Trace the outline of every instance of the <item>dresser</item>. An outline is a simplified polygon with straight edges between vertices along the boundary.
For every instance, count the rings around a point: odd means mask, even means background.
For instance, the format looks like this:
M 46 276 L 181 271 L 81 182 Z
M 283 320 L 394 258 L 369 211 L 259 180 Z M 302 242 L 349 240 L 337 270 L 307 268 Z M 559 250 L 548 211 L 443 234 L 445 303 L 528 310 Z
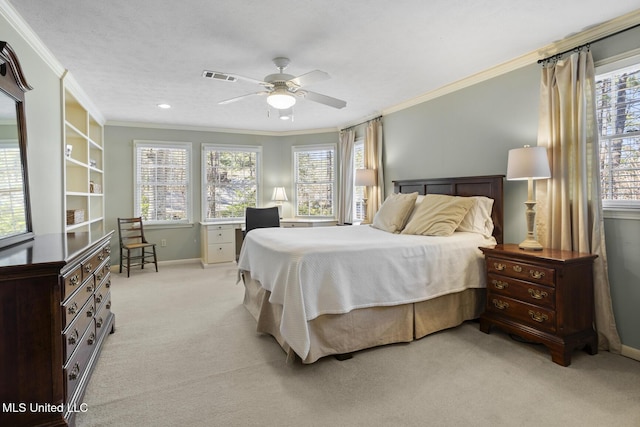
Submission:
M 480 318 L 480 330 L 486 333 L 494 326 L 530 341 L 543 344 L 550 350 L 552 361 L 565 367 L 571 363 L 571 356 L 574 349 L 584 347 L 591 354 L 597 354 L 597 336 L 594 329 L 593 262 L 597 255 L 558 250 L 522 251 L 515 243 L 479 248 L 484 253 L 487 278 L 487 298 L 485 311 Z
M 106 336 L 114 330 L 114 316 L 111 310 L 111 278 L 110 243 L 113 232 L 98 235 L 86 233 L 52 234 L 37 236 L 32 240 L 0 251 L 0 332 L 2 343 L 0 351 L 0 400 L 3 405 L 0 414 L 0 425 L 23 426 L 45 425 L 50 426 L 74 425 L 76 413 L 89 410 L 82 398 Z
M 240 231 L 241 223 L 222 223 L 218 224 L 212 223 L 201 223 L 201 263 L 203 267 L 214 264 L 236 261 L 236 255 L 237 251 L 236 246 L 237 239 L 236 237 L 237 231 Z

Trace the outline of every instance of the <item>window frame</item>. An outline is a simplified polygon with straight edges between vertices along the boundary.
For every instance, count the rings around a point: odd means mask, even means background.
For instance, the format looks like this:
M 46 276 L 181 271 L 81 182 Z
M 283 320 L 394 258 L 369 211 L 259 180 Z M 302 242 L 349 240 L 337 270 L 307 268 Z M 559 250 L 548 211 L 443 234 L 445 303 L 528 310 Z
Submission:
M 636 66 L 640 69 L 640 49 L 634 49 L 634 50 L 599 61 L 594 64 L 595 68 L 595 80 L 598 81 L 599 76 L 603 75 L 632 66 Z M 602 198 L 602 205 L 605 218 L 640 219 L 640 200 L 612 200 Z M 602 136 L 598 134 L 600 150 L 602 148 Z M 602 175 L 602 170 L 600 169 L 600 178 Z
M 352 220 L 355 222 L 361 222 L 365 220 L 364 215 L 361 217 L 357 215 L 358 211 L 358 205 L 361 205 L 361 210 L 363 214 L 364 206 L 363 202 L 364 196 L 364 191 L 362 191 L 362 197 L 358 198 L 359 193 L 358 189 L 362 189 L 365 187 L 357 186 L 355 184 L 355 180 L 356 170 L 365 168 L 364 147 L 364 138 L 360 137 L 354 141 L 353 152 L 353 181 L 351 184 L 353 188 L 352 192 L 353 196 L 352 207 L 353 216 Z M 357 157 L 356 152 L 362 149 L 362 163 L 360 166 L 357 162 Z
M 209 223 L 232 222 L 236 222 L 240 221 L 244 222 L 245 218 L 244 214 L 240 217 L 218 218 L 207 218 L 207 210 L 208 206 L 206 158 L 207 151 L 240 152 L 256 152 L 256 207 L 260 206 L 263 185 L 262 178 L 262 170 L 263 146 L 241 145 L 232 145 L 212 143 L 203 143 L 201 149 L 201 221 Z
M 318 219 L 335 219 L 337 212 L 336 207 L 337 195 L 336 197 L 337 185 L 337 171 L 338 167 L 337 148 L 337 144 L 318 144 L 314 145 L 306 145 L 292 146 L 292 166 L 293 202 L 293 213 L 295 218 Z M 332 179 L 331 183 L 333 187 L 331 203 L 332 211 L 332 215 L 300 215 L 298 212 L 298 202 L 297 159 L 296 154 L 300 152 L 307 152 L 322 151 L 324 150 L 331 150 L 333 154 L 333 164 Z
M 145 225 L 156 226 L 189 225 L 193 224 L 193 210 L 192 195 L 193 191 L 192 178 L 192 143 L 188 142 L 165 141 L 145 140 L 133 140 L 133 167 L 134 179 L 133 192 L 134 204 L 133 209 L 135 217 L 142 216 L 141 212 L 140 193 L 138 190 L 140 185 L 140 171 L 138 167 L 138 148 L 175 149 L 186 151 L 185 160 L 185 174 L 186 180 L 185 187 L 185 211 L 185 219 L 177 220 L 143 220 Z

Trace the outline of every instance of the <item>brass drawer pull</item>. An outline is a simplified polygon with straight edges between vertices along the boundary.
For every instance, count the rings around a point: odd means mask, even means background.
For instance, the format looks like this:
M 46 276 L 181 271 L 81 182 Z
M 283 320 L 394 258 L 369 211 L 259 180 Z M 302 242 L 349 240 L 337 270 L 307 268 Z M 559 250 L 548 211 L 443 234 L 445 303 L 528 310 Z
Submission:
M 498 280 L 493 279 L 495 280 L 492 280 L 492 284 L 493 284 L 495 288 L 500 289 L 504 289 L 508 287 L 509 284 L 510 283 Z
M 104 254 L 102 253 L 101 252 L 98 256 L 98 260 L 101 261 L 103 261 L 105 258 Z
M 85 265 L 85 270 L 87 273 L 91 272 L 92 268 L 92 264 L 90 263 L 89 263 Z
M 540 300 L 548 296 L 548 293 L 544 291 L 536 290 L 529 288 L 528 291 L 532 298 Z
M 500 300 L 494 299 L 492 301 L 496 308 L 503 310 L 507 308 L 509 308 L 509 304 L 506 302 Z
M 104 269 L 106 270 L 104 271 L 108 271 L 106 272 L 110 271 L 111 266 L 110 262 L 107 262 L 105 265 Z
M 529 310 L 528 313 L 533 320 L 537 322 L 541 323 L 548 320 L 548 316 L 546 314 L 538 312 L 535 312 L 531 310 Z
M 70 306 L 68 308 L 68 313 L 72 315 L 77 313 L 78 307 L 76 302 L 75 302 Z
M 105 287 L 107 288 L 110 288 L 111 284 L 110 279 L 105 283 Z
M 97 328 L 101 328 L 103 324 L 103 318 L 101 317 L 96 320 L 96 326 Z
M 518 273 L 522 272 L 522 267 L 518 265 L 514 265 L 513 268 L 514 271 Z
M 534 270 L 530 270 L 529 273 L 532 278 L 537 279 L 542 279 L 545 275 L 545 273 L 540 271 Z
M 71 286 L 76 286 L 79 282 L 79 276 L 77 273 L 70 278 L 70 282 L 69 282 Z
M 72 381 L 77 379 L 80 372 L 80 367 L 78 363 L 75 363 L 71 371 L 68 376 L 69 380 Z
M 99 304 L 102 300 L 103 297 L 102 294 L 98 294 L 96 297 L 96 303 L 98 303 Z
M 103 272 L 99 272 L 99 274 L 98 272 L 96 276 L 98 280 L 99 282 L 104 276 Z
M 505 270 L 506 266 L 505 264 L 494 262 L 494 267 L 497 271 L 501 271 Z
M 88 284 L 86 289 L 87 293 L 92 293 L 94 291 L 94 287 L 93 284 Z
M 68 343 L 69 345 L 73 345 L 76 344 L 79 334 L 78 330 L 74 328 L 74 330 L 70 337 L 68 339 Z
M 111 251 L 110 246 L 109 248 L 108 246 L 104 248 L 105 253 L 108 255 L 109 255 Z
M 87 310 L 86 315 L 88 317 L 93 317 L 94 315 L 94 309 L 95 308 L 91 307 Z
M 89 337 L 87 341 L 88 346 L 89 345 L 93 345 L 95 342 L 95 333 L 92 332 Z

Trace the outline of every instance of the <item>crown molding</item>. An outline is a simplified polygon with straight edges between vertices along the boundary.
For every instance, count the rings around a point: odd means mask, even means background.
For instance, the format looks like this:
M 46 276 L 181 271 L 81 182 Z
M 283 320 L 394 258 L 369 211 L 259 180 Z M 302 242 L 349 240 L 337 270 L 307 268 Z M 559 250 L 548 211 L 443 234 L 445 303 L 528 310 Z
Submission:
M 540 49 L 528 53 L 511 60 L 424 94 L 383 110 L 382 114 L 386 115 L 400 111 L 482 82 L 535 63 L 539 60 L 564 52 L 578 46 L 599 40 L 605 37 L 613 35 L 640 24 L 640 9 L 618 17 L 569 36 L 564 39 L 554 42 Z
M 104 126 L 125 127 L 155 129 L 178 130 L 187 131 L 210 132 L 266 136 L 276 136 L 276 137 L 312 134 L 331 133 L 338 133 L 340 129 L 334 128 L 324 128 L 304 130 L 284 131 L 261 131 L 240 129 L 208 127 L 204 126 L 182 125 L 141 122 L 116 121 L 107 121 Z

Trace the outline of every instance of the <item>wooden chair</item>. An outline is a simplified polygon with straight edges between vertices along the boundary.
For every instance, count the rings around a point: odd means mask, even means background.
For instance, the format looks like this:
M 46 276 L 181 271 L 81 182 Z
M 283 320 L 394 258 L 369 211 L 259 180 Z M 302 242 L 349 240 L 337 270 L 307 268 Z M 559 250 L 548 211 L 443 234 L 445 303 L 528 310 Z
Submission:
M 145 238 L 141 216 L 136 218 L 118 218 L 118 225 L 120 249 L 120 274 L 125 267 L 129 278 L 130 274 L 130 267 L 140 265 L 143 270 L 145 266 L 143 265 L 153 263 L 157 272 L 158 270 L 155 243 L 149 243 Z M 136 250 L 141 250 L 137 255 L 132 255 Z M 126 265 L 123 263 L 126 259 Z
M 272 207 L 264 208 L 255 208 L 247 207 L 245 211 L 245 234 L 254 229 L 259 228 L 278 227 L 280 226 L 279 211 L 277 205 Z

